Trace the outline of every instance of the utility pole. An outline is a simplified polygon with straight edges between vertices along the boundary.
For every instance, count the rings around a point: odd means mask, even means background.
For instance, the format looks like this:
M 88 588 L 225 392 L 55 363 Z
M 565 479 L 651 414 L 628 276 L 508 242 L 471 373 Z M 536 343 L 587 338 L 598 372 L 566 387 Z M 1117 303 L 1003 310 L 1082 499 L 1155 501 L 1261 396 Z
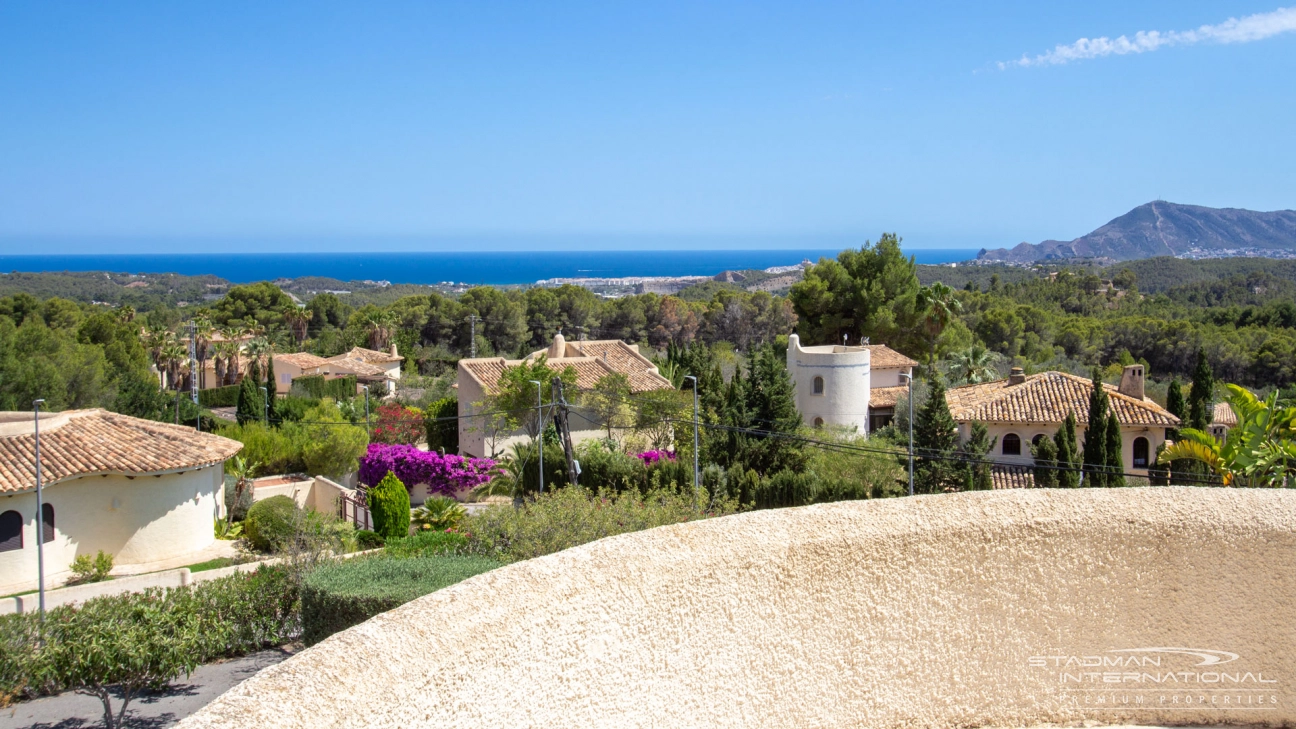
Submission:
M 908 490 L 909 496 L 914 496 L 914 452 L 913 429 L 913 377 L 911 372 L 907 374 L 901 372 L 900 376 L 906 378 L 908 383 L 908 407 L 909 411 L 908 426 L 908 434 L 909 438 L 908 447 Z
M 34 440 L 36 488 L 37 536 L 39 611 L 40 620 L 43 625 L 45 614 L 45 593 L 43 551 L 44 535 L 44 516 L 42 486 L 42 472 L 40 456 L 40 440 L 39 429 L 40 407 L 46 400 L 37 398 L 33 401 L 34 419 Z
M 569 475 L 569 481 L 572 486 L 578 486 L 579 466 L 576 460 L 575 461 L 568 419 L 568 405 L 563 394 L 563 386 L 560 378 L 555 377 L 552 381 L 552 385 L 554 392 L 555 416 L 558 421 L 560 435 L 565 454 Z
M 699 459 L 699 415 L 698 382 L 697 377 L 692 375 L 685 375 L 684 380 L 692 380 L 693 396 L 693 479 L 695 499 L 699 496 L 701 486 L 700 482 Z
M 191 319 L 189 327 L 190 331 L 189 351 L 191 384 L 191 397 L 195 406 L 199 405 L 199 397 L 198 376 L 196 354 L 196 322 Z M 201 431 L 201 409 L 196 407 L 195 424 L 196 430 Z
M 470 326 L 470 358 L 476 358 L 475 328 L 475 324 L 481 318 L 474 314 L 469 316 Z
M 542 404 L 542 383 L 539 381 L 528 381 L 537 387 L 537 439 L 539 459 L 538 468 L 539 468 L 538 475 L 539 493 L 543 494 L 544 477 L 543 466 L 543 451 L 544 445 L 543 438 L 545 427 Z

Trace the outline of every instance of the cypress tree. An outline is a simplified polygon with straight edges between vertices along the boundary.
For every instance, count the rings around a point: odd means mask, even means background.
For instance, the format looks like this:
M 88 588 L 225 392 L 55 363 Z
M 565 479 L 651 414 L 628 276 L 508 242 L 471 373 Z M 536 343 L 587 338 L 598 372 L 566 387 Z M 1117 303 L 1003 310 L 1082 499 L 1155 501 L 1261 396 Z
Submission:
M 1213 373 L 1203 349 L 1199 349 L 1197 353 L 1197 359 L 1193 374 L 1193 380 L 1188 399 L 1189 412 L 1187 426 L 1204 432 L 1212 419 L 1211 401 L 1214 385 Z
M 1120 423 L 1116 415 L 1113 411 L 1107 419 L 1105 431 L 1107 464 L 1106 487 L 1122 487 L 1126 486 L 1124 471 L 1122 440 Z
M 1183 423 L 1185 421 L 1186 413 L 1185 401 L 1180 385 L 1176 380 L 1172 380 L 1169 385 L 1167 395 L 1167 402 L 1166 409 Z M 1167 437 L 1173 440 L 1178 438 L 1174 428 L 1167 432 Z
M 927 400 L 915 416 L 914 429 L 915 473 L 915 493 L 938 493 L 959 487 L 962 483 L 958 466 L 951 458 L 956 454 L 958 442 L 957 424 L 950 413 L 945 395 L 945 388 L 939 376 L 933 378 Z
M 409 492 L 399 478 L 389 471 L 378 484 L 368 489 L 367 498 L 374 525 L 374 531 L 387 539 L 399 538 L 408 536 L 411 519 Z
M 1089 403 L 1089 410 L 1083 445 L 1083 467 L 1085 475 L 1083 485 L 1087 487 L 1098 488 L 1106 486 L 1105 467 L 1107 462 L 1106 445 L 1106 426 L 1108 407 L 1108 398 L 1102 383 L 1099 371 L 1095 368 L 1093 372 L 1092 388 Z
M 267 402 L 267 412 L 266 416 L 269 424 L 277 425 L 279 421 L 279 414 L 277 411 L 277 384 L 275 380 L 275 374 L 273 362 L 273 353 L 268 356 L 265 382 Z
M 1075 488 L 1079 486 L 1080 482 L 1079 464 L 1077 454 L 1077 421 L 1073 412 L 1069 412 L 1066 418 L 1054 437 L 1054 443 L 1056 447 L 1056 460 L 1061 469 L 1057 471 L 1058 479 L 1058 486 L 1064 488 Z
M 1058 466 L 1057 459 L 1058 450 L 1053 440 L 1049 438 L 1041 438 L 1038 444 L 1032 445 L 1032 452 L 1036 466 L 1033 472 L 1034 481 L 1036 488 L 1056 488 L 1059 484 L 1059 471 L 1052 467 Z M 1059 433 L 1063 432 L 1059 428 Z
M 258 422 L 262 420 L 264 403 L 257 381 L 250 377 L 244 377 L 240 384 L 237 401 L 236 414 L 237 422 L 241 425 L 251 422 Z
M 772 345 L 764 345 L 752 354 L 750 370 L 744 389 L 746 412 L 750 422 L 746 427 L 788 434 L 796 433 L 803 423 L 795 405 L 794 388 L 784 361 L 777 356 Z M 767 475 L 786 469 L 798 469 L 805 464 L 804 446 L 798 441 L 774 436 L 760 436 L 752 439 L 748 453 L 748 466 Z
M 963 490 L 993 490 L 991 463 L 985 458 L 994 447 L 997 438 L 991 438 L 984 423 L 972 421 L 968 441 L 961 447 L 962 455 L 968 460 L 963 464 Z

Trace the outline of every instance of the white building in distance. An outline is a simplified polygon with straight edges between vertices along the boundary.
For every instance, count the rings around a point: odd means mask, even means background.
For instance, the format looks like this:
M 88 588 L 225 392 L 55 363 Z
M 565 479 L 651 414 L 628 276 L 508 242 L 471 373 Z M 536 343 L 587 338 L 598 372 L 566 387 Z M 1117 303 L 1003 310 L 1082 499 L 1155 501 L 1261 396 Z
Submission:
M 796 406 L 806 423 L 815 427 L 834 426 L 853 429 L 863 435 L 891 423 L 897 399 L 908 389 L 902 375 L 910 375 L 917 362 L 881 344 L 802 346 L 798 334 L 793 334 L 788 337 L 787 367 L 794 384 Z

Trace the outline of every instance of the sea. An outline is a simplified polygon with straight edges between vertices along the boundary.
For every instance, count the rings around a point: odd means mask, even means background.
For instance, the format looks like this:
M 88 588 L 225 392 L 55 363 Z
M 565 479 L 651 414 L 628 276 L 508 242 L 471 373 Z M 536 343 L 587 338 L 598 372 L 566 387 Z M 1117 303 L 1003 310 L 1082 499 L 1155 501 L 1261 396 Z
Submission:
M 346 281 L 384 281 L 396 284 L 438 284 L 447 283 L 503 285 L 532 284 L 540 280 L 558 278 L 613 278 L 637 276 L 667 276 L 713 275 L 725 270 L 764 269 L 835 257 L 840 249 L 762 250 L 685 250 L 428 252 L 317 253 L 0 255 L 0 271 L 30 272 L 97 271 L 138 274 L 174 273 L 185 275 L 211 274 L 235 283 L 303 277 L 325 277 Z M 978 249 L 916 249 L 905 251 L 921 264 L 939 264 L 965 261 L 975 258 Z

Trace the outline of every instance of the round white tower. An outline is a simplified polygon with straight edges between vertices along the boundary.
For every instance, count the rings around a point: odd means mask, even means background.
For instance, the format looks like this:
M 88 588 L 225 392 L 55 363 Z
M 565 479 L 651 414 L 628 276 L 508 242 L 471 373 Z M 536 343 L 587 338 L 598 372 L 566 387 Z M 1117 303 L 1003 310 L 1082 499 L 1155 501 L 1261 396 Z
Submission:
M 868 347 L 836 345 L 802 347 L 798 335 L 792 333 L 789 337 L 787 353 L 787 367 L 794 384 L 796 405 L 805 423 L 812 426 L 830 425 L 856 429 L 860 434 L 866 434 L 871 390 L 871 354 Z

